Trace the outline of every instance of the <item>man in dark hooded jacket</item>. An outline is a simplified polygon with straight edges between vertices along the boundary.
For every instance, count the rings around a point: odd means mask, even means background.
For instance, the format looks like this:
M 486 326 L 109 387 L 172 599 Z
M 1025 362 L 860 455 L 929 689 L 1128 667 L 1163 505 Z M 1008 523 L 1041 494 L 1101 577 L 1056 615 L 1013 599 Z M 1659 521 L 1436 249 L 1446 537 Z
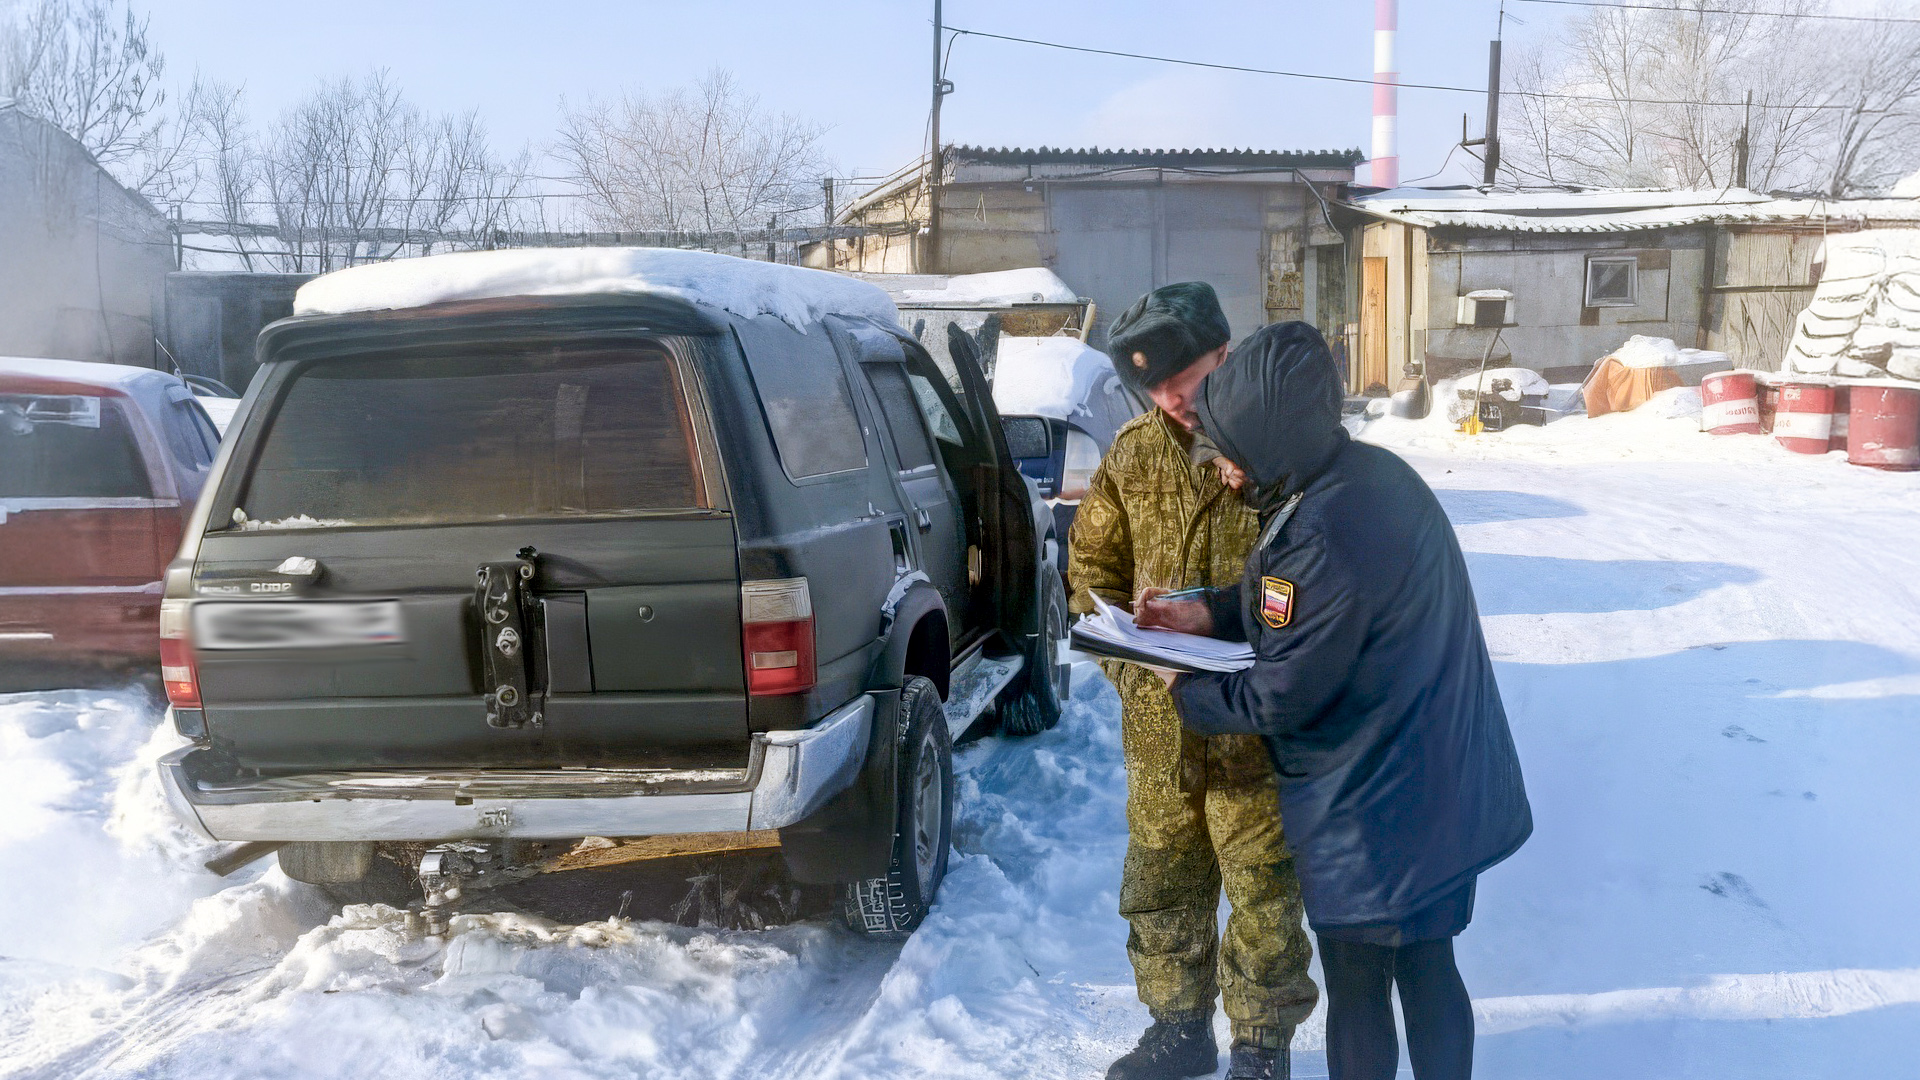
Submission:
M 1532 832 L 1530 810 L 1460 547 L 1441 506 L 1415 471 L 1387 450 L 1350 441 L 1341 425 L 1342 379 L 1318 331 L 1301 322 L 1259 330 L 1200 385 L 1196 410 L 1202 430 L 1243 475 L 1241 495 L 1261 517 L 1262 531 L 1239 587 L 1214 590 L 1204 605 L 1145 599 L 1140 622 L 1246 639 L 1255 647 L 1256 664 L 1237 673 L 1166 676 L 1184 725 L 1200 734 L 1255 733 L 1266 736 L 1280 779 L 1281 807 L 1326 978 L 1328 1064 L 1334 1080 L 1383 1080 L 1395 1074 L 1398 1050 L 1389 994 L 1398 983 L 1415 1077 L 1446 1080 L 1471 1074 L 1472 1007 L 1453 961 L 1452 938 L 1467 926 L 1477 875 L 1514 852 Z

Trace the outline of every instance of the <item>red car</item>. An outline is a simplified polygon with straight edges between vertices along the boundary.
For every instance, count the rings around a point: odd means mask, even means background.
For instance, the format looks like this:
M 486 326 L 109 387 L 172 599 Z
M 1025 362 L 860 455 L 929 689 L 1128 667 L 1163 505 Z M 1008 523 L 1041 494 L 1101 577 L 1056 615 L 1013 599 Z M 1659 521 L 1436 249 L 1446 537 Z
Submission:
M 161 574 L 173 556 L 218 448 L 219 434 L 185 381 L 164 372 L 110 364 L 0 357 L 0 690 L 69 686 L 119 671 L 157 669 Z

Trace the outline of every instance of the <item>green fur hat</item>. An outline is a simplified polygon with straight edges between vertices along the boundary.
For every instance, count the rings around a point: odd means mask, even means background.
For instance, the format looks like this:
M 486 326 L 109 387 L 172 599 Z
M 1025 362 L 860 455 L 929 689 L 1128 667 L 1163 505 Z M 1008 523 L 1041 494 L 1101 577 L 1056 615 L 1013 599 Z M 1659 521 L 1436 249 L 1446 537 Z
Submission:
M 1108 351 L 1118 376 L 1133 390 L 1143 392 L 1180 373 L 1204 355 L 1230 341 L 1231 330 L 1213 287 L 1204 282 L 1182 282 L 1161 287 L 1137 300 L 1114 320 L 1108 332 Z

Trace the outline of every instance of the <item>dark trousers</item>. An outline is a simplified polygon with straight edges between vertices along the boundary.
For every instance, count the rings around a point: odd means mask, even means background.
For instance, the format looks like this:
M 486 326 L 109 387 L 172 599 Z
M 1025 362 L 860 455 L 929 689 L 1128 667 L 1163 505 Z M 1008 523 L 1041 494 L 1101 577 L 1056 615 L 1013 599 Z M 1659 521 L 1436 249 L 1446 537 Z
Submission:
M 1409 1052 L 1415 1080 L 1467 1080 L 1471 1074 L 1474 1032 L 1471 1002 L 1455 963 L 1452 938 L 1416 941 L 1395 947 L 1342 941 L 1318 935 L 1328 1009 L 1326 1035 L 1330 1080 L 1392 1080 L 1398 1067 L 1398 1038 L 1389 995 L 1397 984 L 1406 1025 Z

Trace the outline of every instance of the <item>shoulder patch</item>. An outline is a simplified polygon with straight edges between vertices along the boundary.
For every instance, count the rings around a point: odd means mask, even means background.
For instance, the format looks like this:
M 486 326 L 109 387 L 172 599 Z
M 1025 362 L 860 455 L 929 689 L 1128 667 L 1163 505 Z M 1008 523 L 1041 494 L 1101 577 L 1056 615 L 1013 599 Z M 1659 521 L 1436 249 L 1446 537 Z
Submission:
M 1285 627 L 1290 621 L 1295 589 L 1292 583 L 1276 577 L 1262 577 L 1261 614 L 1263 621 L 1269 626 L 1276 629 Z

